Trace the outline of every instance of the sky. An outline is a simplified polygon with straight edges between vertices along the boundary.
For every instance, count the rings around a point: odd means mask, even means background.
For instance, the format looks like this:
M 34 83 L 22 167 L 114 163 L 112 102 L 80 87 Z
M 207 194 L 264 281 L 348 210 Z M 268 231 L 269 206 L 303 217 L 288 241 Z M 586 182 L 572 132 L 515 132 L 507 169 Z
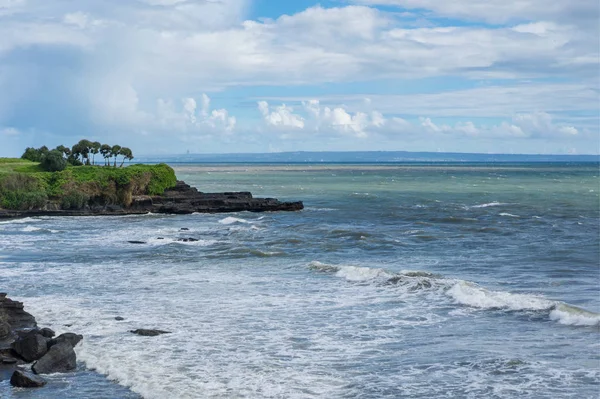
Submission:
M 83 138 L 130 147 L 135 154 L 230 153 L 298 151 L 363 151 L 370 150 L 554 154 L 599 154 L 600 148 L 600 2 L 593 0 L 330 0 L 320 2 L 301 0 L 0 0 L 0 156 L 20 156 L 25 147 L 71 145 Z

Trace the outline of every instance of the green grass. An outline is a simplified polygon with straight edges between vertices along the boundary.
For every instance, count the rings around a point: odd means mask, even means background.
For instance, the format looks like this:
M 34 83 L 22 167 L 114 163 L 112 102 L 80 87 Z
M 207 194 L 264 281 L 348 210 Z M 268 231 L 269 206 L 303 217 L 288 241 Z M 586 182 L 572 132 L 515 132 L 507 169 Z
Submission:
M 65 170 L 57 172 L 47 172 L 40 168 L 39 163 L 13 158 L 0 158 L 0 207 L 8 209 L 29 209 L 36 208 L 44 204 L 48 199 L 62 205 L 66 209 L 78 208 L 86 204 L 117 204 L 128 206 L 134 195 L 160 195 L 168 188 L 173 187 L 176 182 L 176 177 L 172 168 L 165 164 L 153 165 L 146 165 L 138 164 L 120 168 L 100 166 L 68 166 Z

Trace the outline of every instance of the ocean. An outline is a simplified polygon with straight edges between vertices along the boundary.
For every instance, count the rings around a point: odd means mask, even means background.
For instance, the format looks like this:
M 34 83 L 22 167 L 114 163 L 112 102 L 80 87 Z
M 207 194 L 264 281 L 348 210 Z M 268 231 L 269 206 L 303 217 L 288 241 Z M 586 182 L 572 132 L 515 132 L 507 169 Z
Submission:
M 189 398 L 597 398 L 600 392 L 600 184 L 598 163 L 534 163 L 409 163 L 391 164 L 173 164 L 179 178 L 205 192 L 250 191 L 256 196 L 305 201 L 302 212 L 127 216 L 123 217 L 44 217 L 0 221 L 0 290 L 23 302 L 41 326 L 84 334 L 84 341 L 76 349 L 80 366 L 75 373 L 50 376 L 52 384 L 39 390 L 17 390 L 0 381 L 0 397 L 14 399 Z M 154 337 L 140 337 L 127 331 L 138 328 L 158 328 L 172 333 Z M 176 241 L 190 236 L 195 242 Z

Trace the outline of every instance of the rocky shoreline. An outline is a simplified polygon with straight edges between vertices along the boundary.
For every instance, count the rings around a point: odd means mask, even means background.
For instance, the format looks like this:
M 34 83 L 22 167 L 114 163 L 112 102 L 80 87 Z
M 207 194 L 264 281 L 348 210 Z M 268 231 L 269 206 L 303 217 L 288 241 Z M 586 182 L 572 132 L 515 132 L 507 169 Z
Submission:
M 292 202 L 283 202 L 273 198 L 254 198 L 250 192 L 203 193 L 181 181 L 177 181 L 176 186 L 165 191 L 162 195 L 150 196 L 134 196 L 130 206 L 126 207 L 121 205 L 105 205 L 87 206 L 82 209 L 61 210 L 58 204 L 50 202 L 42 209 L 20 210 L 8 210 L 0 209 L 0 219 L 41 216 L 102 216 L 107 215 L 111 216 L 143 214 L 151 213 L 164 214 L 219 213 L 225 213 L 246 211 L 255 212 L 290 211 L 298 211 L 304 208 L 302 201 Z
M 83 338 L 83 336 L 68 332 L 55 337 L 55 332 L 48 328 L 38 328 L 36 320 L 32 315 L 25 311 L 23 303 L 6 298 L 6 293 L 0 293 L 0 380 L 10 378 L 10 384 L 16 387 L 27 388 L 42 387 L 48 382 L 40 375 L 65 372 L 69 372 L 76 369 L 76 356 L 74 348 Z

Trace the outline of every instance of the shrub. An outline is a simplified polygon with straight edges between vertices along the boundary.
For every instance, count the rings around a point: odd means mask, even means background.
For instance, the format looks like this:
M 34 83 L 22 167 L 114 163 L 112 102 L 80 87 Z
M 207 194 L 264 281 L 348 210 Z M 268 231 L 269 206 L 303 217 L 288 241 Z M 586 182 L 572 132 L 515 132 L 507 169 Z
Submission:
M 90 199 L 88 195 L 83 192 L 76 190 L 72 190 L 67 192 L 62 196 L 61 201 L 61 209 L 79 209 L 83 208 L 87 204 Z
M 15 191 L 3 192 L 0 203 L 3 208 L 17 210 L 26 210 L 43 207 L 45 205 L 48 198 L 45 192 L 41 190 L 37 190 L 33 191 Z
M 62 153 L 57 150 L 52 150 L 43 156 L 41 163 L 42 168 L 47 171 L 52 172 L 61 171 L 65 169 L 67 165 L 67 161 L 63 157 Z

